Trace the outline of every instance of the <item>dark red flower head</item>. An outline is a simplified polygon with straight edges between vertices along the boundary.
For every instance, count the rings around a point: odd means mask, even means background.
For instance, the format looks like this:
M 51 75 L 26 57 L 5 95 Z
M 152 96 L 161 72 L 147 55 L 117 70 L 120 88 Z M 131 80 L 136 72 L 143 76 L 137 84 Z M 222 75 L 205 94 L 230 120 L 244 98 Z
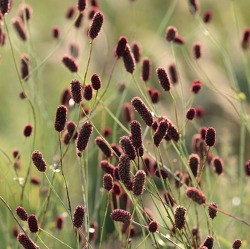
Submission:
M 175 223 L 175 227 L 179 229 L 180 230 L 184 228 L 186 221 L 185 214 L 186 216 L 186 208 L 182 207 L 183 206 L 178 206 L 175 211 L 174 216 Z
M 39 230 L 39 225 L 38 220 L 36 216 L 37 215 L 31 214 L 33 215 L 29 215 L 27 221 L 29 229 L 31 233 L 37 233 Z
M 82 226 L 84 219 L 85 212 L 86 210 L 84 206 L 80 205 L 79 205 L 75 208 L 73 216 L 73 223 L 74 227 L 79 228 Z
M 144 58 L 142 62 L 142 69 L 141 76 L 143 81 L 145 82 L 149 81 L 151 77 L 152 67 L 152 63 L 150 59 L 148 58 Z
M 136 196 L 142 195 L 144 191 L 144 189 L 146 178 L 146 174 L 144 170 L 138 170 L 135 175 L 133 182 L 133 186 L 132 191 L 133 189 L 133 194 Z
M 216 139 L 216 130 L 212 127 L 208 127 L 206 131 L 205 140 L 206 145 L 210 147 L 213 146 L 214 146 Z
M 25 233 L 19 233 L 17 237 L 18 242 L 25 248 L 23 249 L 39 249 L 39 248 Z
M 32 154 L 32 159 L 33 163 L 37 168 L 40 172 L 44 172 L 46 169 L 47 165 L 43 157 L 42 153 L 37 150 L 35 150 Z
M 118 41 L 115 51 L 115 55 L 119 58 L 124 54 L 128 41 L 127 37 L 123 36 L 121 36 Z
M 161 68 L 157 68 L 156 71 L 158 78 L 158 80 L 160 84 L 165 91 L 169 91 L 170 89 L 170 81 L 168 77 L 167 73 L 165 69 L 160 67 Z
M 158 229 L 158 225 L 156 221 L 154 220 L 152 220 L 148 225 L 148 231 L 152 233 L 156 232 Z
M 78 70 L 78 65 L 75 59 L 69 55 L 65 55 L 64 57 L 63 55 L 62 61 L 65 66 L 72 72 L 77 72 Z
M 16 208 L 16 213 L 19 218 L 24 221 L 27 221 L 28 217 L 28 213 L 27 212 L 23 207 L 19 206 Z
M 63 105 L 61 105 L 57 107 L 56 115 L 55 120 L 55 125 L 54 123 L 55 129 L 57 132 L 61 132 L 64 128 L 66 123 L 67 115 L 67 107 Z
M 120 209 L 115 209 L 111 212 L 110 216 L 113 221 L 125 222 L 130 221 L 131 217 L 131 216 L 130 212 Z
M 142 100 L 138 97 L 134 97 L 131 101 L 132 104 L 134 108 L 139 114 L 147 125 L 150 126 L 152 125 L 153 121 L 153 117 L 151 113 Z
M 136 67 L 136 64 L 134 56 L 129 45 L 130 44 L 126 44 L 126 47 L 124 52 L 122 56 L 124 64 L 126 71 L 132 74 L 134 71 Z
M 100 89 L 102 84 L 101 81 L 101 80 L 98 74 L 94 73 L 96 74 L 94 74 L 91 76 L 91 80 L 92 86 L 94 90 L 98 90 Z
M 90 27 L 88 32 L 88 36 L 93 40 L 97 37 L 100 31 L 103 24 L 104 19 L 104 15 L 100 12 L 96 12 L 92 20 L 92 23 Z
M 186 190 L 186 195 L 195 202 L 199 204 L 200 205 L 205 203 L 206 201 L 206 196 L 199 190 L 193 187 L 188 187 Z
M 169 26 L 166 31 L 166 37 L 167 41 L 171 42 L 172 41 L 174 40 L 177 32 L 176 28 L 172 26 Z
M 72 99 L 73 99 L 75 103 L 79 104 L 82 100 L 82 88 L 81 84 L 78 80 L 74 79 L 71 82 L 71 91 Z
M 82 152 L 86 147 L 89 141 L 90 136 L 93 130 L 92 124 L 89 122 L 87 121 L 83 124 L 78 137 L 76 146 L 79 151 Z

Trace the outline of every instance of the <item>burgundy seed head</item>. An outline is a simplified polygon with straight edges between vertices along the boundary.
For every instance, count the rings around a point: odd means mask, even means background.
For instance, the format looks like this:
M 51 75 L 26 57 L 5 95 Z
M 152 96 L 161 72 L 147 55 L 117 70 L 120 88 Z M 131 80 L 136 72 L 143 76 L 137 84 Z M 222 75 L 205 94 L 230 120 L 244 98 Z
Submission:
M 24 233 L 19 233 L 17 237 L 18 242 L 25 248 L 23 249 L 39 249 L 39 247 Z
M 185 41 L 183 37 L 177 34 L 175 37 L 174 41 L 173 41 L 175 44 L 182 45 L 186 42 Z
M 127 72 L 131 73 L 132 74 L 134 72 L 136 65 L 135 59 L 130 47 L 129 44 L 126 44 L 126 47 L 124 52 L 122 56 L 124 65 Z
M 201 44 L 199 43 L 195 43 L 193 46 L 193 54 L 195 59 L 197 59 L 201 58 L 202 54 L 201 48 Z
M 134 147 L 129 137 L 127 136 L 122 136 L 120 139 L 119 143 L 124 153 L 129 156 L 130 159 L 133 160 L 136 158 L 136 152 Z
M 168 193 L 164 193 L 163 197 L 164 197 L 166 204 L 172 206 L 172 207 L 176 204 L 176 200 L 175 202 L 174 198 L 170 192 L 166 192 Z
M 65 55 L 62 60 L 63 64 L 72 72 L 73 72 L 73 73 L 78 71 L 78 65 L 75 59 L 69 55 Z
M 76 11 L 76 7 L 75 6 L 71 6 L 67 9 L 66 14 L 66 18 L 69 19 L 73 18 L 74 14 L 75 16 Z
M 75 28 L 80 28 L 82 25 L 83 17 L 84 17 L 83 13 L 80 13 L 74 24 Z
M 170 42 L 174 40 L 177 32 L 176 28 L 172 26 L 169 26 L 166 31 L 166 40 Z
M 160 91 L 157 90 L 152 88 L 149 88 L 148 90 L 152 103 L 156 104 L 157 103 L 159 102 L 160 96 L 161 95 Z
M 71 98 L 71 92 L 69 88 L 65 88 L 62 92 L 60 101 L 61 105 L 64 105 L 68 107 L 69 106 L 69 102 Z
M 132 104 L 134 108 L 139 114 L 142 118 L 146 124 L 147 125 L 151 127 L 151 126 L 153 122 L 153 117 L 151 113 L 142 100 L 138 97 L 134 97 L 131 101 Z
M 115 209 L 111 212 L 110 216 L 113 221 L 116 221 L 123 222 L 123 223 L 127 221 L 130 221 L 131 217 L 131 216 L 130 212 L 120 209 Z
M 157 68 L 156 71 L 158 78 L 160 84 L 165 91 L 169 91 L 170 89 L 170 83 L 166 70 L 163 68 Z
M 17 17 L 12 19 L 12 23 L 18 35 L 21 40 L 26 41 L 27 39 L 25 28 L 23 21 L 20 17 Z
M 192 14 L 194 14 L 198 12 L 199 10 L 199 1 L 197 0 L 189 0 L 190 10 Z
M 102 132 L 102 133 L 105 138 L 108 137 L 112 134 L 112 128 L 108 127 L 106 127 Z
M 101 85 L 101 80 L 98 74 L 94 73 L 96 74 L 94 74 L 91 76 L 91 80 L 92 86 L 94 90 L 98 90 L 100 89 L 102 84 Z
M 189 108 L 186 113 L 186 118 L 189 120 L 193 120 L 195 116 L 195 108 Z
M 214 128 L 212 127 L 208 127 L 206 131 L 205 140 L 206 145 L 210 147 L 214 146 L 216 139 L 216 132 Z
M 40 185 L 41 183 L 41 179 L 35 176 L 32 176 L 30 179 L 30 183 L 34 184 L 35 185 Z
M 113 154 L 110 148 L 106 143 L 102 137 L 98 136 L 95 140 L 95 143 L 101 150 L 107 158 L 112 157 Z
M 27 54 L 23 54 L 22 56 L 21 54 L 21 78 L 25 81 L 27 81 L 29 76 L 29 56 Z
M 12 152 L 13 158 L 17 159 L 18 160 L 19 160 L 21 156 L 20 153 L 19 149 L 15 148 L 14 148 Z
M 33 11 L 30 5 L 26 4 L 24 5 L 22 5 L 18 10 L 18 14 L 24 22 L 25 20 L 27 21 L 31 19 L 32 13 Z
M 60 35 L 60 31 L 59 27 L 56 26 L 52 28 L 52 34 L 53 38 L 58 39 L 59 39 Z
M 82 100 L 82 88 L 81 84 L 78 80 L 74 79 L 71 82 L 71 91 L 72 99 L 73 99 L 75 103 L 79 104 Z
M 88 16 L 89 20 L 92 20 L 96 12 L 97 13 L 99 10 L 97 7 L 91 6 L 89 10 Z
M 117 56 L 119 58 L 124 54 L 128 41 L 127 37 L 123 36 L 121 36 L 118 41 L 115 51 L 115 56 Z
M 26 97 L 26 95 L 23 91 L 19 93 L 20 100 L 21 99 L 25 99 Z
M 148 225 L 148 231 L 152 233 L 156 232 L 158 229 L 158 225 L 156 221 L 154 220 L 152 220 Z
M 188 164 L 195 178 L 198 174 L 198 173 L 200 162 L 200 158 L 198 154 L 192 154 L 189 156 L 188 163 Z
M 55 125 L 54 123 L 55 130 L 58 132 L 60 132 L 65 129 L 64 128 L 66 123 L 67 115 L 67 107 L 63 105 L 61 105 L 57 107 L 56 115 L 55 120 Z
M 92 124 L 88 121 L 84 123 L 81 129 L 78 137 L 76 146 L 79 151 L 82 152 L 86 148 L 89 141 L 90 136 L 93 130 Z
M 166 138 L 167 135 L 168 137 L 169 139 L 174 141 L 177 142 L 179 141 L 180 136 L 177 129 L 175 125 L 171 123 L 169 123 L 169 127 L 167 133 L 168 134 L 164 137 Z
M 102 170 L 108 174 L 111 174 L 109 175 L 114 176 L 114 172 L 115 168 L 114 165 L 113 165 L 106 160 L 102 160 L 100 163 L 100 166 Z
M 138 151 L 138 156 L 141 157 L 144 155 L 144 147 L 143 146 L 139 148 Z
M 165 136 L 168 130 L 169 125 L 167 121 L 165 120 L 162 121 L 161 120 L 153 136 L 154 144 L 158 147 Z
M 139 63 L 141 58 L 142 51 L 142 47 L 140 43 L 139 42 L 135 42 L 131 45 L 131 49 L 135 59 L 136 63 Z
M 142 132 L 141 125 L 138 121 L 134 120 L 135 121 L 130 122 L 131 139 L 133 145 L 136 149 L 140 149 L 138 148 L 142 147 Z
M 68 121 L 66 125 L 67 130 L 70 135 L 73 135 L 76 130 L 76 123 L 73 121 Z
M 119 159 L 118 168 L 118 174 L 120 179 L 128 189 L 131 189 L 131 183 L 132 185 L 130 174 L 130 159 L 127 154 L 122 154 Z
M 105 190 L 110 191 L 113 187 L 113 177 L 109 174 L 105 174 L 103 177 L 103 185 L 104 189 L 107 189 Z
M 113 184 L 113 188 L 112 189 L 113 193 L 117 196 L 121 195 L 122 191 L 120 184 L 118 182 L 114 182 Z
M 73 223 L 74 227 L 79 228 L 82 226 L 84 219 L 85 212 L 86 210 L 84 206 L 80 205 L 79 205 L 75 208 L 73 216 Z
M 86 0 L 78 0 L 78 2 L 77 7 L 80 12 L 84 11 L 86 7 Z
M 74 58 L 78 58 L 79 54 L 79 45 L 76 43 L 71 43 L 70 46 L 69 51 L 70 49 L 70 55 Z
M 203 243 L 204 244 L 202 245 L 207 247 L 207 249 L 213 249 L 213 243 L 214 239 L 210 236 L 208 236 Z
M 0 0 L 0 13 L 3 15 L 7 14 L 9 12 L 10 8 L 10 0 Z
M 100 31 L 103 24 L 104 18 L 103 14 L 100 12 L 96 12 L 93 18 L 93 20 L 88 32 L 88 36 L 93 40 L 97 37 Z
M 133 194 L 136 196 L 142 195 L 144 191 L 145 184 L 146 178 L 146 174 L 144 170 L 138 170 L 135 175 L 134 179 L 133 180 L 133 186 L 132 191 L 133 189 Z
M 32 130 L 33 128 L 31 124 L 26 124 L 23 131 L 24 136 L 27 137 L 31 136 Z
M 212 17 L 212 12 L 210 10 L 206 10 L 203 16 L 203 19 L 204 23 L 209 23 L 211 21 Z
M 200 205 L 205 203 L 206 201 L 206 196 L 199 190 L 193 187 L 188 187 L 186 190 L 186 195 L 195 202 L 199 204 Z
M 243 50 L 247 50 L 250 46 L 250 28 L 248 28 L 243 31 L 243 35 L 242 39 L 241 44 Z
M 33 163 L 40 172 L 45 172 L 47 165 L 44 159 L 43 160 L 43 156 L 42 153 L 37 150 L 35 150 L 32 154 L 32 159 Z
M 158 177 L 161 178 L 161 176 L 164 180 L 168 178 L 168 171 L 165 169 L 159 169 L 161 170 L 157 169 L 154 174 Z
M 28 226 L 31 233 L 37 233 L 39 230 L 39 225 L 38 220 L 36 216 L 36 215 L 31 214 L 31 216 L 30 214 L 27 220 Z
M 63 228 L 64 221 L 64 217 L 62 215 L 58 215 L 55 220 L 56 226 L 57 229 L 60 230 Z
M 245 162 L 245 174 L 248 176 L 250 176 L 250 160 L 249 160 Z
M 175 211 L 174 215 L 175 227 L 180 230 L 184 228 L 186 221 L 185 214 L 186 216 L 186 208 L 181 206 L 178 206 Z
M 27 221 L 28 217 L 28 213 L 27 212 L 23 207 L 19 206 L 16 208 L 16 213 L 19 218 L 24 221 Z
M 119 158 L 122 153 L 122 150 L 118 144 L 112 143 L 111 146 L 112 149 Z
M 239 249 L 240 248 L 242 244 L 241 240 L 238 239 L 234 241 L 232 247 L 234 249 Z
M 125 103 L 123 106 L 123 115 L 125 122 L 129 122 L 128 123 L 132 121 L 134 118 L 133 110 L 131 104 L 129 103 Z
M 87 86 L 86 84 L 83 90 L 83 95 L 85 99 L 89 101 L 90 100 L 92 99 L 93 95 L 93 88 L 91 84 L 87 84 Z
M 212 161 L 214 168 L 215 173 L 217 173 L 219 175 L 223 173 L 224 169 L 224 165 L 223 161 L 220 157 L 216 156 L 217 157 L 213 157 Z
M 213 202 L 211 202 L 208 207 L 208 210 L 209 216 L 212 220 L 213 219 L 217 216 L 217 210 L 218 206 L 217 203 Z
M 178 83 L 178 76 L 176 68 L 177 67 L 173 64 L 172 63 L 169 67 L 169 73 L 172 84 L 174 84 Z
M 200 91 L 202 87 L 202 83 L 198 80 L 197 80 L 193 82 L 191 86 L 191 90 L 194 94 L 198 94 Z
M 152 63 L 150 59 L 148 58 L 144 58 L 142 62 L 142 70 L 141 74 L 142 80 L 146 82 L 150 80 L 151 76 L 152 68 Z

